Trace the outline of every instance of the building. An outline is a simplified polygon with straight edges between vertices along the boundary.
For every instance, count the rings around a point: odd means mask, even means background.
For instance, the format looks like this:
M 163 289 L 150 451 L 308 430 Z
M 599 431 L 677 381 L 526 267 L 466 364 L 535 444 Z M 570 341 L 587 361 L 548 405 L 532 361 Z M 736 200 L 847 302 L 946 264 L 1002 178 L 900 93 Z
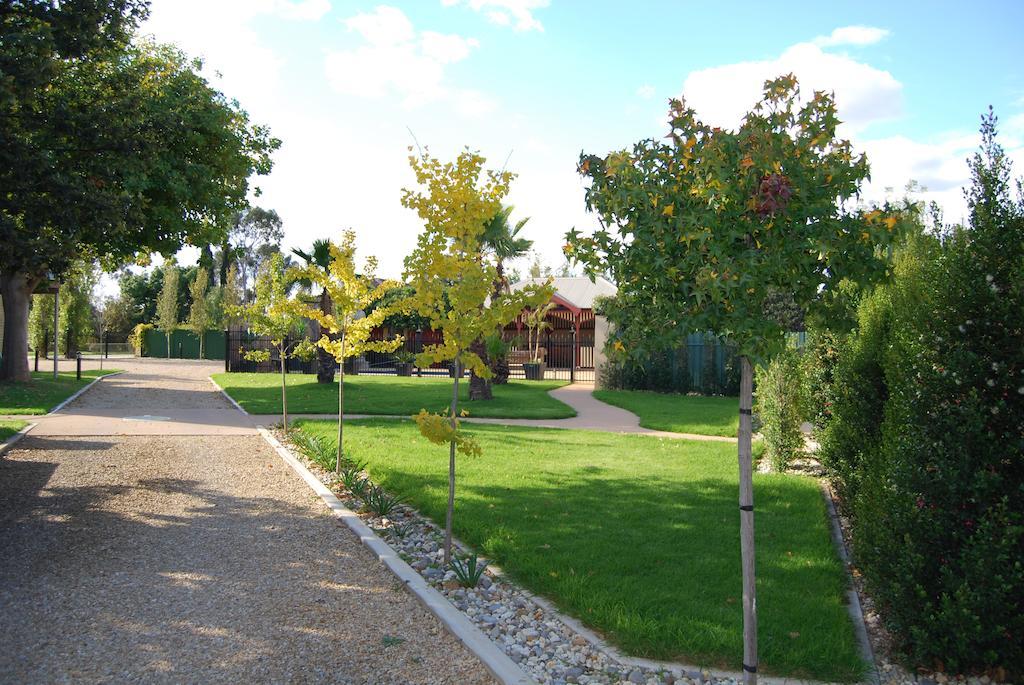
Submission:
M 594 302 L 599 297 L 611 297 L 617 294 L 617 286 L 598 276 L 593 281 L 588 277 L 557 277 L 551 279 L 555 290 L 552 300 L 555 306 L 546 317 L 549 328 L 541 333 L 540 346 L 545 349 L 545 361 L 549 367 L 565 369 L 574 367 L 580 369 L 592 369 L 594 364 Z M 523 322 L 523 317 L 519 317 L 505 328 L 505 338 L 525 346 L 529 331 Z M 511 285 L 514 292 L 532 284 L 543 285 L 548 278 L 530 278 Z

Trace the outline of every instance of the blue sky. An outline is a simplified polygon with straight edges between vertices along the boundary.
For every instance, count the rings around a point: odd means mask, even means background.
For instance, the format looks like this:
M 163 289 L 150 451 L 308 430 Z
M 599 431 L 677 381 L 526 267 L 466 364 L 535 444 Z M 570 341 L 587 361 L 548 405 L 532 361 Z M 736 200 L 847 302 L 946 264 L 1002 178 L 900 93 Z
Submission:
M 278 210 L 285 221 L 286 246 L 298 246 L 354 228 L 363 254 L 377 254 L 384 274 L 396 276 L 420 226 L 399 203 L 401 186 L 412 183 L 405 157 L 413 136 L 439 156 L 450 157 L 465 145 L 482 151 L 497 168 L 505 164 L 520 175 L 510 198 L 520 216 L 531 216 L 527 231 L 545 262 L 558 265 L 563 233 L 571 227 L 590 228 L 594 221 L 584 211 L 582 185 L 574 170 L 579 151 L 602 153 L 663 133 L 667 98 L 682 95 L 708 120 L 730 126 L 757 100 L 760 83 L 767 77 L 794 70 L 806 89 L 834 89 L 845 124 L 840 131 L 869 156 L 874 177 L 864 196 L 876 200 L 913 178 L 930 188 L 923 198 L 941 202 L 952 220 L 963 216 L 959 187 L 968 179 L 964 158 L 973 151 L 979 114 L 992 103 L 1003 122 L 1003 141 L 1024 174 L 1024 40 L 1024 3 L 1014 2 L 733 2 L 584 2 L 580 0 L 429 0 L 383 3 L 328 0 L 153 0 L 153 17 L 143 29 L 205 58 L 212 80 L 285 141 L 272 176 L 257 181 L 265 193 L 255 202 Z

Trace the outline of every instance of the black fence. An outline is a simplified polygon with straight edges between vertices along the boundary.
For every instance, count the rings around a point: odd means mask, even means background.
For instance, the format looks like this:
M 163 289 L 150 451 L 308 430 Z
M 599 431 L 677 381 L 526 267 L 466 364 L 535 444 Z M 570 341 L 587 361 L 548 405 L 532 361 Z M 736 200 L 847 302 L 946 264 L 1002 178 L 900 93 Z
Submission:
M 510 378 L 561 380 L 576 382 L 594 382 L 593 351 L 593 331 L 584 331 L 578 340 L 572 331 L 554 330 L 540 334 L 540 341 L 527 349 L 526 339 L 521 336 L 508 334 Z M 394 352 L 367 352 L 364 356 L 346 361 L 346 373 L 391 375 L 448 376 L 452 373 L 450 362 L 435 363 L 427 367 L 417 367 L 412 359 L 427 346 L 441 342 L 441 335 L 431 331 L 410 331 L 405 333 L 403 346 Z M 225 371 L 267 373 L 280 373 L 280 353 L 268 338 L 239 330 L 225 332 Z M 316 373 L 318 361 L 314 359 L 309 361 L 287 358 L 285 370 L 290 373 Z M 253 350 L 270 351 L 269 360 L 257 362 L 245 359 L 245 353 Z M 544 362 L 536 372 L 527 367 L 535 356 Z M 379 340 L 391 339 L 395 334 L 383 332 L 373 337 Z M 299 340 L 290 340 L 285 344 L 292 345 Z
M 225 331 L 224 340 L 224 349 L 225 371 L 232 372 L 279 373 L 281 369 L 279 349 L 272 343 L 269 337 L 256 335 L 244 330 Z M 286 373 L 315 373 L 317 369 L 317 359 L 306 361 L 297 358 L 287 357 L 285 369 Z M 246 353 L 252 351 L 269 352 L 269 358 L 264 361 L 255 361 L 246 358 Z M 302 339 L 285 339 L 285 348 L 290 349 Z

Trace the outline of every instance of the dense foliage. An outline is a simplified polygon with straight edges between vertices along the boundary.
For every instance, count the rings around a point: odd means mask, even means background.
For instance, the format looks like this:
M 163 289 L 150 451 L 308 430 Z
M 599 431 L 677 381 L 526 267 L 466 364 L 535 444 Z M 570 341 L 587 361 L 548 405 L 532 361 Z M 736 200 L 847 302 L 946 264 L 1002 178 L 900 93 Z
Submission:
M 950 229 L 937 239 L 913 239 L 898 259 L 896 280 L 860 303 L 858 330 L 841 346 L 833 373 L 831 413 L 822 438 L 822 458 L 837 482 L 853 522 L 855 553 L 870 589 L 885 609 L 884 615 L 906 654 L 915 664 L 957 671 L 1002 667 L 1018 675 L 1024 672 L 1024 467 L 1024 251 L 1024 198 L 1011 192 L 1009 164 L 995 138 L 995 119 L 984 118 L 982 151 L 972 159 L 973 184 L 967 193 L 971 225 Z
M 76 258 L 95 258 L 111 268 L 153 251 L 172 254 L 184 244 L 198 244 L 220 238 L 226 218 L 246 205 L 250 176 L 270 171 L 270 154 L 279 144 L 263 127 L 251 125 L 245 112 L 209 85 L 200 73 L 201 65 L 172 47 L 132 39 L 132 30 L 146 13 L 147 3 L 126 0 L 58 2 L 30 1 L 4 4 L 0 13 L 0 115 L 5 123 L 0 128 L 0 283 L 6 316 L 1 379 L 30 380 L 25 358 L 29 296 L 42 280 L 62 277 Z
M 755 411 L 761 425 L 761 432 L 764 443 L 764 455 L 773 471 L 784 472 L 792 461 L 804 448 L 804 438 L 801 428 L 806 403 L 801 375 L 801 352 L 794 348 L 788 348 L 775 356 L 768 364 L 757 369 L 756 382 Z

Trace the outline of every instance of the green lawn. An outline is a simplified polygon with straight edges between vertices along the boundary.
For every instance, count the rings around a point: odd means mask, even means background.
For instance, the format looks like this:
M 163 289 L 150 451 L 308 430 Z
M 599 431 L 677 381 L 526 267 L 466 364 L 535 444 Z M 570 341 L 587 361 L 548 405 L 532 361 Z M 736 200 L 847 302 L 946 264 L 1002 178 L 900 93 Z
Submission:
M 399 377 L 395 376 L 347 375 L 345 381 L 345 413 L 395 415 L 412 415 L 423 409 L 440 412 L 450 405 L 452 380 L 446 377 Z M 460 410 L 465 409 L 475 417 L 545 419 L 574 417 L 576 412 L 572 408 L 548 395 L 547 391 L 567 384 L 561 381 L 511 381 L 506 385 L 494 386 L 494 400 L 468 403 L 468 380 L 460 384 Z M 273 414 L 281 412 L 280 376 L 276 374 L 236 373 L 220 373 L 213 376 L 214 380 L 247 411 L 254 414 Z M 310 413 L 337 414 L 338 384 L 317 384 L 315 375 L 291 374 L 287 377 L 289 413 Z
M 613 390 L 595 390 L 593 396 L 602 401 L 628 410 L 639 416 L 641 426 L 652 429 L 695 434 L 736 437 L 738 429 L 738 397 L 724 397 L 693 396 L 645 391 Z
M 82 380 L 77 380 L 74 372 L 66 373 L 59 373 L 57 380 L 53 379 L 52 372 L 32 372 L 33 381 L 29 383 L 0 383 L 0 415 L 35 415 L 46 414 L 63 401 L 88 384 L 97 377 L 114 373 L 116 369 L 82 370 Z
M 24 421 L 11 420 L 7 421 L 0 421 L 0 442 L 6 441 L 9 438 L 14 435 L 28 424 Z
M 479 549 L 528 588 L 555 601 L 561 609 L 580 618 L 631 654 L 740 670 L 742 651 L 741 579 L 735 445 L 580 431 L 532 429 L 473 424 L 465 428 L 482 443 L 483 457 L 459 460 L 455 535 Z M 755 474 L 760 655 L 764 673 L 829 680 L 855 680 L 863 669 L 844 602 L 845 576 L 832 546 L 823 499 L 815 480 L 797 476 Z M 367 461 L 373 478 L 443 525 L 447 486 L 447 448 L 428 444 L 411 421 L 364 420 L 346 423 L 346 448 L 354 458 Z M 298 422 L 302 430 L 332 439 L 336 423 Z

